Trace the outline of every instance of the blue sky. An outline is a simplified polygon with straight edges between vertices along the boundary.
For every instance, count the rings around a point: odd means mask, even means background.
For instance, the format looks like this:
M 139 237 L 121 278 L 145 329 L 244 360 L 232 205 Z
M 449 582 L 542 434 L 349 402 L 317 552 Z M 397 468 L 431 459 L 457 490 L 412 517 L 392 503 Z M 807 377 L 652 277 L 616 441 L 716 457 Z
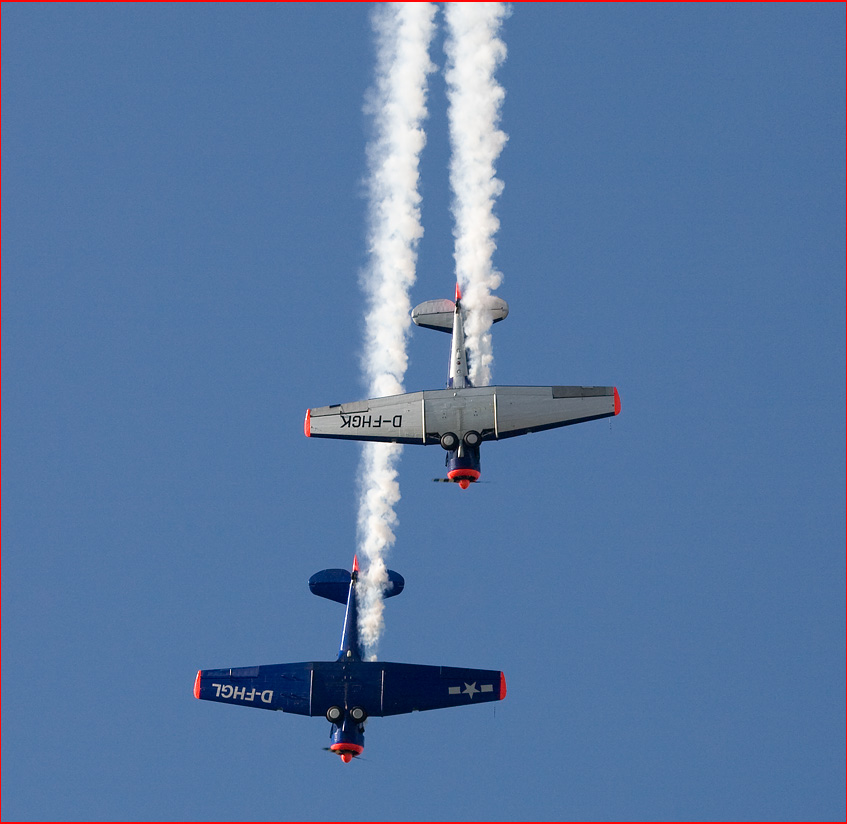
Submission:
M 2 35 L 3 819 L 121 820 L 452 819 L 843 820 L 845 805 L 845 382 L 845 17 L 843 4 L 516 5 L 502 32 L 510 54 L 497 76 L 506 90 L 496 263 L 512 314 L 494 329 L 495 383 L 618 385 L 624 409 L 618 418 L 489 445 L 483 452 L 483 481 L 467 492 L 429 481 L 443 473 L 441 450 L 408 447 L 401 460 L 398 540 L 389 563 L 407 578 L 403 596 L 388 603 L 381 659 L 504 670 L 510 693 L 498 705 L 372 720 L 364 760 L 345 766 L 326 754 L 326 721 L 194 701 L 191 690 L 196 669 L 333 658 L 344 611 L 307 591 L 313 571 L 350 564 L 355 546 L 357 444 L 303 438 L 305 408 L 359 398 L 363 300 L 357 279 L 366 261 L 365 147 L 371 128 L 361 109 L 375 63 L 368 5 L 6 4 Z M 422 180 L 424 234 L 412 302 L 451 296 L 454 284 L 444 82 L 433 74 Z M 413 330 L 408 390 L 442 387 L 447 367 L 447 336 Z M 443 68 L 442 27 L 431 56 Z

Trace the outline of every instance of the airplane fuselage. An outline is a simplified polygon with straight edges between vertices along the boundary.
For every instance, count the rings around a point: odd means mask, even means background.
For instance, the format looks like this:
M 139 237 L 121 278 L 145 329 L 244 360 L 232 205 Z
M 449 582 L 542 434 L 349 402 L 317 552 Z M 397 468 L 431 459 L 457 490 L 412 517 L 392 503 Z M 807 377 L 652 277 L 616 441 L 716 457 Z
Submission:
M 448 388 L 464 389 L 473 387 L 469 374 L 467 349 L 465 344 L 463 311 L 461 305 L 461 293 L 457 284 L 449 367 Z M 448 480 L 458 483 L 462 489 L 467 489 L 470 484 L 476 482 L 481 474 L 479 444 L 471 445 L 462 440 L 456 449 L 447 449 L 446 467 Z
M 331 741 L 330 750 L 338 754 L 345 763 L 362 753 L 364 746 L 364 723 L 367 717 L 363 710 L 357 707 L 345 706 L 332 706 L 327 712 L 327 718 L 332 724 L 330 735 Z M 337 661 L 346 664 L 362 661 L 362 654 L 359 642 L 358 625 L 358 602 L 356 590 L 359 574 L 358 562 L 355 558 L 349 587 L 344 624 Z M 349 689 L 344 689 L 346 706 L 353 697 L 350 693 Z M 342 671 L 342 680 L 347 681 L 346 666 Z

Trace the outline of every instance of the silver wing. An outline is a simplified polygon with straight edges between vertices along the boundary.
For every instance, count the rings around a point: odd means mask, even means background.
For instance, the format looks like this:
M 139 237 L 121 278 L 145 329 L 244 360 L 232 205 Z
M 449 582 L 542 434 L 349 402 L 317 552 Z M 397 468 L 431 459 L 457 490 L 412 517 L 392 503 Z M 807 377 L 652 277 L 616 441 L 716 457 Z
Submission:
M 424 392 L 417 392 L 311 409 L 307 411 L 304 429 L 306 436 L 384 442 L 409 443 L 427 443 L 423 436 L 425 407 Z
M 549 387 L 495 387 L 496 438 L 504 438 L 614 416 L 620 412 L 620 400 L 616 387 L 576 386 L 553 386 Z
M 612 416 L 620 412 L 620 400 L 615 387 L 554 386 L 544 387 L 491 386 L 458 389 L 430 390 L 311 409 L 307 411 L 304 429 L 306 436 L 385 442 L 429 444 L 438 443 L 443 434 L 449 432 L 462 436 L 469 431 L 478 431 L 484 440 L 495 440 Z

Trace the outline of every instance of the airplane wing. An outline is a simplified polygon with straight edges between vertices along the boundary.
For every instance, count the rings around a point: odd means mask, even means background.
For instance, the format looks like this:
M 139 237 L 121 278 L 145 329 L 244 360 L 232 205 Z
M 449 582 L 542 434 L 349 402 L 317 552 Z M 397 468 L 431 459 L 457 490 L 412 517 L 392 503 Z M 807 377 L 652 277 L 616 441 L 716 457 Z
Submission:
M 620 400 L 616 387 L 575 386 L 524 387 L 509 386 L 505 387 L 495 387 L 496 438 L 500 439 L 617 415 L 620 411 Z
M 489 386 L 456 389 L 430 390 L 311 409 L 307 411 L 304 427 L 306 436 L 403 443 L 435 444 L 446 431 L 461 435 L 470 430 L 478 431 L 484 440 L 495 440 L 612 416 L 620 412 L 620 399 L 615 387 L 576 386 L 525 387 L 521 386 Z
M 201 699 L 310 716 L 312 672 L 310 663 L 284 664 L 236 668 L 214 669 L 198 671 L 194 687 L 194 697 Z
M 502 700 L 506 694 L 505 676 L 502 672 L 462 668 L 392 663 L 382 663 L 383 681 L 382 715 L 386 716 L 406 713 Z
M 323 716 L 331 706 L 362 707 L 369 716 L 383 716 L 500 700 L 506 695 L 505 677 L 498 671 L 380 662 L 311 662 L 198 671 L 193 694 L 200 699 L 311 716 Z
M 381 442 L 412 443 L 424 443 L 423 436 L 423 392 L 411 393 L 310 409 L 306 414 L 304 430 L 307 437 L 326 437 Z

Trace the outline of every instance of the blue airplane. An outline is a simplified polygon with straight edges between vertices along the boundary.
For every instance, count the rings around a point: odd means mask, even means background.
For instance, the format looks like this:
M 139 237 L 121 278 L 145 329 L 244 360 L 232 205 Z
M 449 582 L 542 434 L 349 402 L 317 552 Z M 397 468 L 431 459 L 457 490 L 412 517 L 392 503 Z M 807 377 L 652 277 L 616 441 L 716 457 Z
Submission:
M 452 334 L 448 389 L 423 391 L 309 409 L 303 422 L 306 437 L 333 438 L 411 444 L 439 444 L 446 452 L 447 481 L 458 483 L 463 490 L 480 479 L 480 445 L 483 441 L 496 440 L 618 415 L 622 407 L 616 387 L 590 386 L 473 386 L 470 380 L 464 330 L 465 313 L 458 284 L 455 302 L 446 299 L 426 301 L 412 310 L 411 319 L 418 326 Z M 504 320 L 509 311 L 507 303 L 500 297 L 489 296 L 488 307 L 493 323 Z
M 379 717 L 433 709 L 470 705 L 502 700 L 506 694 L 505 674 L 498 671 L 384 662 L 363 661 L 358 634 L 358 607 L 356 593 L 359 569 L 355 556 L 352 572 L 342 569 L 324 569 L 309 578 L 309 587 L 315 595 L 347 605 L 339 652 L 335 661 L 307 662 L 249 667 L 199 670 L 195 679 L 194 696 L 199 699 L 312 716 L 324 716 L 331 724 L 329 750 L 339 755 L 345 764 L 363 752 L 365 723 L 369 717 Z M 398 595 L 406 583 L 401 575 L 389 569 L 386 597 Z

